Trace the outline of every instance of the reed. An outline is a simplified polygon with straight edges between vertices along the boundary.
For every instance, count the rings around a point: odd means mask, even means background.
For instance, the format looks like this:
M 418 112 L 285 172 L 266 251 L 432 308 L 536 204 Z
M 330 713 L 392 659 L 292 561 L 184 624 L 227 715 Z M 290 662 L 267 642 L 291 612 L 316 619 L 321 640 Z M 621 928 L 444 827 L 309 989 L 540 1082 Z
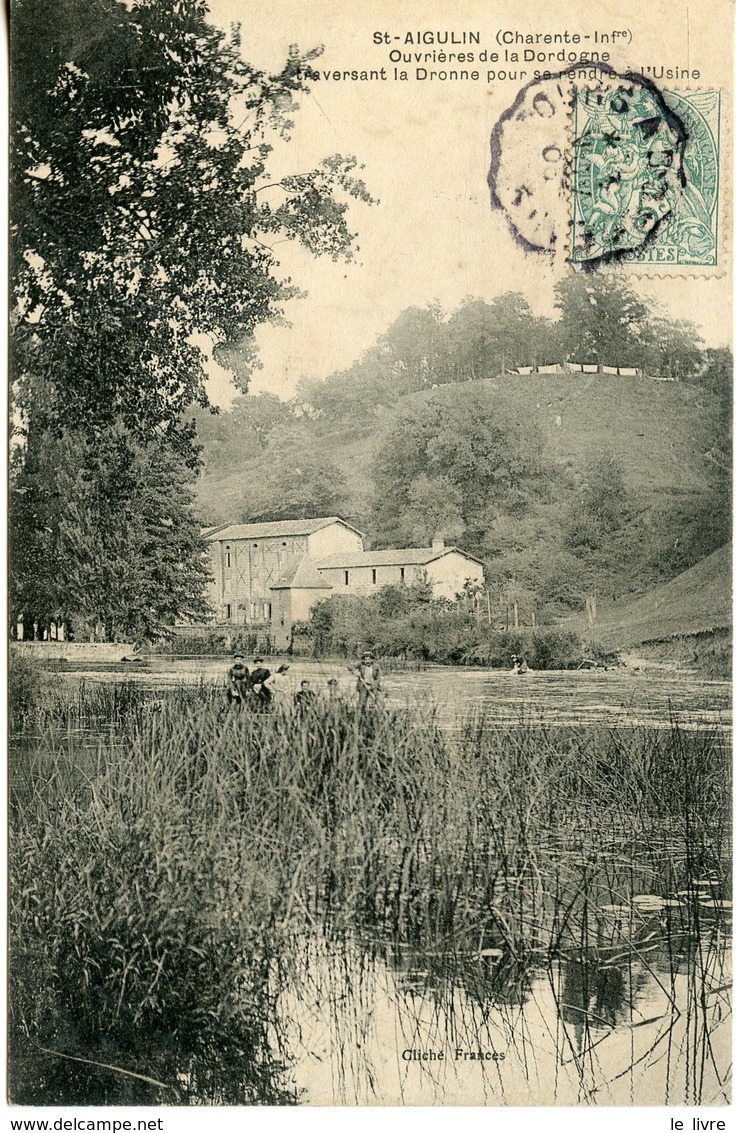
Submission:
M 11 780 L 11 1092 L 17 1102 L 287 1103 L 295 1099 L 289 1084 L 287 1045 L 279 1028 L 279 997 L 306 941 L 317 932 L 335 940 L 368 939 L 428 951 L 492 955 L 496 988 L 515 986 L 530 964 L 599 955 L 623 936 L 605 907 L 628 908 L 632 940 L 641 928 L 632 899 L 642 893 L 665 902 L 678 892 L 693 895 L 668 909 L 668 932 L 699 933 L 705 891 L 716 910 L 728 888 L 724 870 L 730 835 L 728 746 L 716 731 L 636 728 L 496 726 L 483 716 L 468 720 L 456 735 L 443 732 L 431 712 L 360 710 L 351 704 L 321 704 L 300 715 L 289 706 L 268 711 L 227 710 L 214 693 L 190 688 L 153 695 L 126 685 L 83 687 L 25 702 Z

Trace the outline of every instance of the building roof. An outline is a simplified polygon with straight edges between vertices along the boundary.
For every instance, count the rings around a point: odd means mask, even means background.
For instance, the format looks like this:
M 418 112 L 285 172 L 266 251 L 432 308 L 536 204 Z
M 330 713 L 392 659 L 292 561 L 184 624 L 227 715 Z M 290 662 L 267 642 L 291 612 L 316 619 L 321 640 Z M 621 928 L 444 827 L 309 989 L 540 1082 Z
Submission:
M 210 541 L 220 541 L 310 535 L 327 526 L 337 523 L 342 525 L 362 536 L 351 524 L 337 516 L 227 525 L 213 530 L 204 536 Z
M 319 572 L 307 555 L 305 554 L 293 567 L 285 572 L 270 588 L 271 590 L 290 589 L 332 589 L 331 585 Z
M 456 553 L 471 561 L 481 564 L 481 560 L 457 547 L 451 546 L 438 551 L 431 548 L 413 548 L 338 552 L 318 561 L 317 568 L 324 569 L 390 566 L 425 565 L 451 553 Z

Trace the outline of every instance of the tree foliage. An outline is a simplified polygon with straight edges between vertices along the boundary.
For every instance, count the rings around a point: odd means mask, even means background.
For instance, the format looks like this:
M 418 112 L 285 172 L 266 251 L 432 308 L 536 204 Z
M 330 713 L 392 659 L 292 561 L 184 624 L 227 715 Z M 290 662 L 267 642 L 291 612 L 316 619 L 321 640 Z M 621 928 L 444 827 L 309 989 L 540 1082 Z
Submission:
M 453 535 L 464 526 L 472 549 L 477 549 L 494 518 L 503 510 L 521 513 L 531 500 L 547 494 L 546 479 L 549 469 L 542 454 L 542 438 L 533 424 L 523 424 L 499 404 L 492 390 L 453 389 L 451 397 L 445 390 L 437 390 L 419 400 L 411 399 L 399 414 L 375 459 L 375 521 L 380 537 L 388 543 L 407 543 L 418 529 L 433 535 L 437 531 Z M 439 525 L 435 532 L 428 532 L 427 524 L 430 519 Z
M 202 446 L 202 463 L 206 474 L 227 474 L 234 468 L 241 467 L 245 461 L 260 456 L 266 448 L 270 436 L 277 427 L 290 424 L 293 420 L 292 408 L 271 392 L 238 396 L 228 411 L 215 413 L 204 409 L 197 412 L 195 417 L 197 436 Z
M 560 341 L 565 357 L 577 363 L 630 367 L 640 365 L 645 341 L 648 310 L 644 302 L 622 281 L 614 277 L 599 275 L 575 274 L 564 279 L 555 286 L 556 306 L 560 312 Z
M 296 287 L 280 277 L 275 242 L 296 239 L 315 255 L 351 256 L 355 239 L 346 219 L 350 200 L 371 201 L 352 157 L 328 156 L 315 169 L 270 176 L 269 161 L 275 139 L 287 140 L 298 97 L 305 89 L 305 60 L 294 48 L 278 75 L 258 71 L 243 58 L 238 28 L 229 37 L 209 24 L 203 0 L 14 0 L 11 40 L 12 86 L 10 163 L 12 215 L 10 245 L 13 292 L 11 351 L 14 409 L 19 426 L 14 466 L 20 502 L 13 559 L 18 602 L 36 618 L 60 610 L 88 622 L 93 594 L 99 600 L 98 621 L 120 634 L 122 594 L 130 605 L 129 632 L 152 626 L 146 611 L 155 606 L 160 617 L 192 608 L 202 579 L 190 571 L 188 591 L 177 584 L 191 558 L 192 515 L 167 488 L 169 475 L 188 485 L 181 461 L 194 471 L 199 461 L 190 407 L 206 405 L 206 364 L 211 353 L 227 364 L 237 349 L 239 387 L 245 392 L 255 355 L 251 336 L 261 322 L 279 318 Z M 127 514 L 133 500 L 150 509 L 158 474 L 167 508 L 142 542 Z M 245 409 L 254 443 L 262 448 L 271 423 Z M 69 560 L 58 578 L 29 564 L 48 560 L 51 549 Z M 94 452 L 105 452 L 127 490 L 116 493 Z M 63 501 L 64 513 L 49 523 L 42 504 L 46 498 Z M 93 582 L 92 558 L 107 573 L 104 587 Z M 43 455 L 44 448 L 68 461 L 68 468 Z M 78 500 L 65 477 L 80 477 Z M 110 456 L 110 438 L 123 438 Z M 161 446 L 159 469 L 152 445 Z M 163 592 L 154 602 L 151 587 Z
M 455 311 L 445 311 L 434 302 L 424 308 L 408 307 L 354 364 L 322 381 L 303 379 L 297 392 L 301 403 L 316 417 L 354 427 L 375 420 L 385 408 L 394 408 L 401 396 L 442 385 L 487 379 L 513 380 L 516 371 L 570 361 L 579 365 L 634 367 L 650 375 L 682 380 L 699 380 L 704 361 L 701 340 L 694 325 L 651 310 L 626 282 L 614 276 L 575 275 L 561 281 L 555 289 L 557 320 L 536 315 L 523 295 L 508 291 L 489 302 L 469 296 Z
M 60 20 L 50 0 L 16 0 L 12 41 L 14 76 L 11 157 L 13 216 L 11 246 L 15 288 L 14 362 L 21 410 L 33 401 L 29 378 L 44 379 L 44 404 L 66 425 L 108 424 L 118 417 L 146 437 L 157 429 L 172 438 L 180 428 L 181 413 L 193 402 L 204 403 L 206 343 L 223 350 L 250 337 L 258 324 L 279 315 L 294 286 L 278 280 L 278 261 L 268 241 L 285 237 L 301 240 L 314 254 L 349 254 L 354 239 L 346 223 L 346 197 L 370 199 L 362 182 L 352 175 L 356 160 L 330 156 L 316 169 L 269 181 L 267 163 L 273 132 L 287 134 L 296 97 L 304 88 L 301 57 L 294 50 L 278 76 L 258 72 L 241 57 L 238 38 L 229 40 L 205 21 L 206 7 L 197 0 L 143 0 L 126 7 L 112 0 L 98 0 L 91 13 L 86 0 L 66 0 Z M 44 64 L 38 68 L 38 45 L 32 40 L 39 27 L 44 27 Z
M 239 520 L 252 521 L 274 519 L 287 519 L 336 514 L 343 510 L 346 498 L 341 470 L 324 450 L 315 445 L 295 425 L 275 431 L 261 458 L 251 468 L 243 484 L 239 504 Z
M 91 441 L 76 431 L 62 435 L 46 434 L 26 452 L 11 486 L 10 547 L 15 569 L 11 573 L 11 609 L 14 619 L 23 619 L 25 636 L 32 636 L 34 623 L 39 631 L 55 621 L 80 638 L 95 636 L 114 641 L 155 637 L 160 626 L 182 617 L 200 617 L 208 613 L 203 594 L 208 575 L 207 552 L 192 510 L 193 495 L 192 475 L 185 462 L 167 446 L 142 441 L 118 424 Z

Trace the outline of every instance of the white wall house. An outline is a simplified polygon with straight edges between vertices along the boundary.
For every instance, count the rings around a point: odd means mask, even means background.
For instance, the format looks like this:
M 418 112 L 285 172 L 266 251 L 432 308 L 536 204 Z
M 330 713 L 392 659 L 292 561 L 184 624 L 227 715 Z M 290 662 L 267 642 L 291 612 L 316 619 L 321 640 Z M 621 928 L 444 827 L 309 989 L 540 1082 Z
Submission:
M 353 593 L 368 594 L 380 586 L 390 584 L 409 584 L 424 576 L 432 586 L 434 596 L 453 600 L 462 590 L 467 580 L 480 585 L 484 578 L 483 567 L 478 559 L 456 547 L 446 547 L 441 540 L 436 540 L 432 547 L 399 549 L 340 552 L 330 555 L 316 564 L 320 573 L 332 586 L 335 593 Z
M 306 620 L 316 601 L 336 593 L 368 594 L 387 584 L 408 585 L 423 576 L 432 586 L 434 596 L 454 600 L 468 582 L 483 584 L 483 568 L 480 560 L 456 547 L 445 547 L 443 540 L 436 540 L 431 547 L 364 551 L 362 534 L 339 517 L 228 525 L 203 532 L 210 546 L 212 576 L 209 598 L 220 624 L 269 626 L 277 651 L 287 648 L 294 622 Z

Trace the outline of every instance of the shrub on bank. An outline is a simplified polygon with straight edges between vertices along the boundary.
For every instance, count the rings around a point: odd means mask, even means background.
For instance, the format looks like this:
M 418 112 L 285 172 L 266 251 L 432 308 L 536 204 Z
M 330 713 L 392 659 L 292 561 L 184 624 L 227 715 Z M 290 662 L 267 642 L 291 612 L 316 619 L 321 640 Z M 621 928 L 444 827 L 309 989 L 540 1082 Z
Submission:
M 9 662 L 8 683 L 8 711 L 11 724 L 17 727 L 22 726 L 34 712 L 41 698 L 42 679 L 42 667 L 39 662 L 31 658 L 14 654 Z
M 250 630 L 244 627 L 215 627 L 200 634 L 191 634 L 169 633 L 162 637 L 153 648 L 152 652 L 178 656 L 209 656 L 230 655 L 236 652 L 246 655 L 260 653 L 268 654 L 272 652 L 272 639 L 266 630 Z
M 415 600 L 410 588 L 385 587 L 397 594 L 385 595 L 381 591 L 371 596 L 335 596 L 317 603 L 303 638 L 310 640 L 314 656 L 352 656 L 366 648 L 374 649 L 384 657 L 399 657 L 439 663 L 479 665 L 509 669 L 514 654 L 523 656 L 532 669 L 576 669 L 586 655 L 580 638 L 572 632 L 554 627 L 522 628 L 515 630 L 499 629 L 478 618 L 461 602 Z

